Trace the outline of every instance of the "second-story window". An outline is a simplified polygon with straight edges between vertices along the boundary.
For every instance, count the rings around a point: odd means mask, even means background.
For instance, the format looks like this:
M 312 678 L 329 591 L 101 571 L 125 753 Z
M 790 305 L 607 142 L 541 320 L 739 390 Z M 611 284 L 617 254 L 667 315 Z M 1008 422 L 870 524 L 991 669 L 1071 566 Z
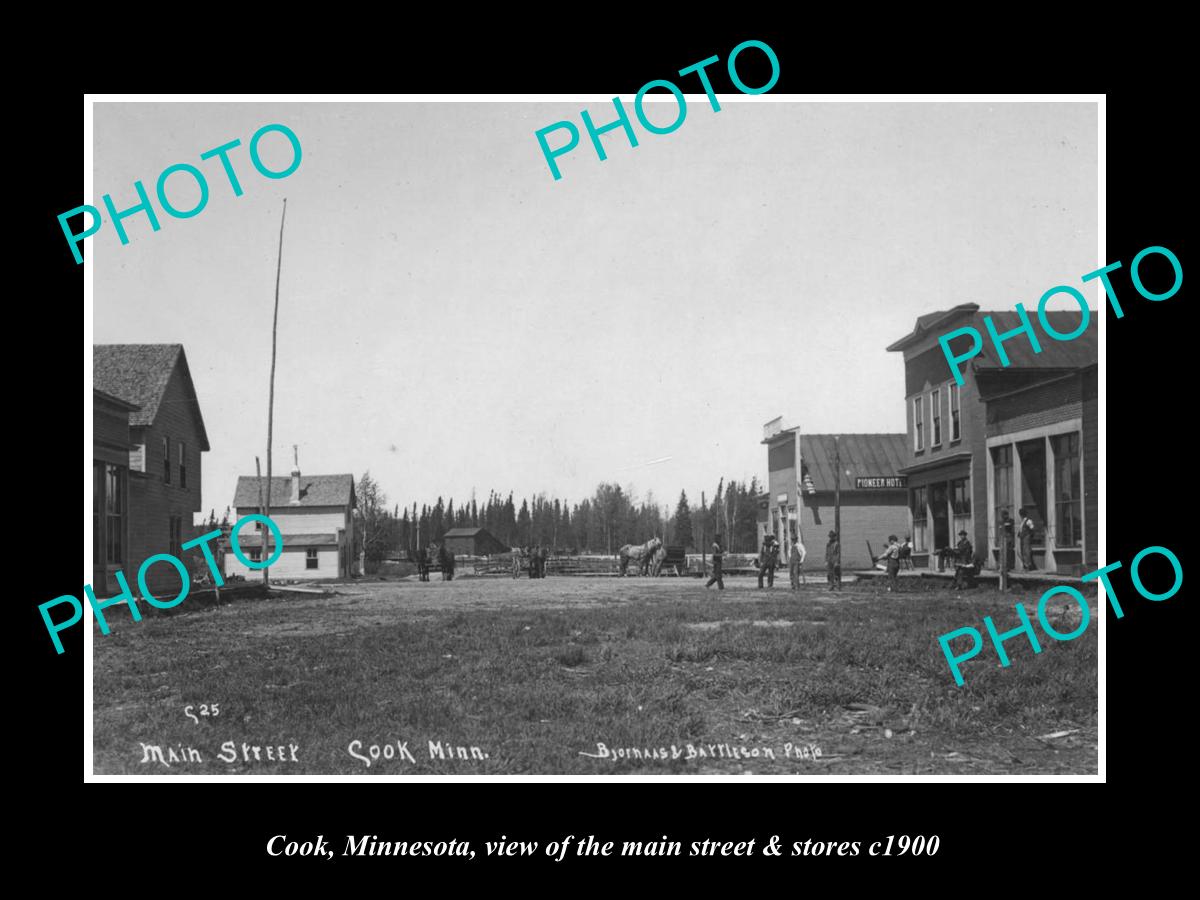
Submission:
M 931 416 L 931 438 L 930 442 L 932 447 L 940 446 L 942 441 L 941 434 L 941 421 L 940 390 L 935 390 L 930 393 Z
M 164 483 L 171 484 L 171 465 L 169 447 L 169 438 L 165 436 L 162 439 L 163 476 Z
M 960 398 L 960 386 L 956 383 L 950 383 L 949 388 L 950 428 L 950 440 L 953 442 L 961 439 Z
M 913 407 L 914 451 L 919 452 L 924 449 L 924 422 L 922 397 L 918 397 L 913 400 Z
M 187 488 L 186 461 L 186 445 L 183 441 L 178 443 L 178 462 L 179 484 L 181 488 Z

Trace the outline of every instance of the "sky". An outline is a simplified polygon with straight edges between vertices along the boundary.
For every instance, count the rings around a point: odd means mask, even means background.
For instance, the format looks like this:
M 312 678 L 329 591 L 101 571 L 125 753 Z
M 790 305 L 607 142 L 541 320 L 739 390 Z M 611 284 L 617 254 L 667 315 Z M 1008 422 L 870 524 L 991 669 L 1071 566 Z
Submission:
M 392 503 L 485 500 L 489 490 L 581 500 L 606 480 L 666 505 L 714 491 L 719 478 L 765 477 L 762 425 L 777 416 L 809 433 L 904 431 L 903 359 L 885 347 L 912 330 L 917 315 L 970 301 L 986 309 L 1033 308 L 1045 290 L 1098 268 L 1096 108 L 1090 103 L 807 103 L 721 96 L 719 113 L 701 96 L 688 96 L 687 117 L 671 135 L 651 135 L 631 116 L 640 145 L 633 149 L 620 129 L 602 136 L 608 159 L 599 161 L 578 115 L 586 107 L 598 126 L 616 117 L 611 102 L 381 103 L 96 103 L 94 112 L 94 206 L 109 192 L 118 211 L 136 204 L 135 179 L 152 194 L 160 172 L 176 162 L 195 165 L 207 176 L 210 200 L 194 218 L 172 219 L 157 206 L 159 232 L 140 213 L 124 221 L 131 243 L 122 247 L 109 221 L 85 246 L 94 275 L 94 343 L 183 343 L 211 445 L 203 460 L 202 514 L 230 505 L 237 476 L 253 474 L 255 455 L 265 458 L 271 331 L 282 201 L 288 198 L 281 271 L 274 425 L 274 472 L 290 472 L 294 444 L 305 474 L 372 473 Z M 302 164 L 287 178 L 269 180 L 254 170 L 246 149 L 255 130 L 272 122 L 288 125 L 301 141 Z M 560 119 L 579 126 L 581 145 L 558 159 L 563 178 L 554 181 L 534 134 Z M 237 138 L 243 143 L 229 154 L 245 194 L 235 197 L 217 159 L 202 162 L 199 154 Z M 275 133 L 260 144 L 265 165 L 282 170 L 292 158 L 286 139 Z M 193 207 L 199 191 L 187 175 L 172 175 L 167 196 L 180 209 Z M 676 111 L 670 98 L 649 116 L 665 125 Z

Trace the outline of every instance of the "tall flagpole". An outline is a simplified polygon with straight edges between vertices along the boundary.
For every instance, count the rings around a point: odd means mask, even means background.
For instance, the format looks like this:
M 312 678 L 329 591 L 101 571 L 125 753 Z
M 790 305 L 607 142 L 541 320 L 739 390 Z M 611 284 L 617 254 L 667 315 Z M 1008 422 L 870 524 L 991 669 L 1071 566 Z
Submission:
M 267 468 L 266 493 L 264 515 L 269 518 L 270 510 L 272 479 L 273 404 L 276 361 L 277 331 L 282 252 L 283 232 L 286 213 L 286 198 L 284 198 L 281 218 L 273 324 L 270 373 L 267 446 L 266 454 Z M 263 569 L 263 582 L 265 587 L 270 587 L 269 566 Z M 268 530 L 264 525 L 263 533 L 264 549 L 267 539 L 266 534 Z M 264 554 L 264 562 L 270 557 Z

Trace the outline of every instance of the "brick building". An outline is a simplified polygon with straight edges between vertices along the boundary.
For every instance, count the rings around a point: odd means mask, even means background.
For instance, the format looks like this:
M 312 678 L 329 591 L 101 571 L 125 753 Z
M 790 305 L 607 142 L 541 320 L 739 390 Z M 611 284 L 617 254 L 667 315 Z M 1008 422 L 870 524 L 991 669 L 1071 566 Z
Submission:
M 835 485 L 840 477 L 842 569 L 870 568 L 869 541 L 875 553 L 879 553 L 888 534 L 905 535 L 908 524 L 907 497 L 904 478 L 899 470 L 906 460 L 904 434 L 802 434 L 795 428 L 782 428 L 779 418 L 765 425 L 763 442 L 768 448 L 767 491 L 759 496 L 758 543 L 770 531 L 784 544 L 783 562 L 787 563 L 791 532 L 797 528 L 806 551 L 805 569 L 824 569 L 827 535 L 834 527 Z M 840 467 L 834 463 L 840 456 Z
M 1040 352 L 1035 353 L 1026 335 L 1015 336 L 1003 344 L 1010 364 L 1002 367 L 982 320 L 990 315 L 999 334 L 1020 326 L 1017 311 L 984 312 L 974 303 L 919 317 L 913 331 L 887 348 L 904 354 L 908 460 L 900 471 L 908 477 L 909 512 L 917 567 L 937 567 L 939 551 L 952 546 L 963 529 L 988 565 L 998 566 L 997 524 L 1006 510 L 1019 522 L 1018 510 L 1025 506 L 1035 526 L 1034 557 L 1038 569 L 1077 575 L 1096 567 L 1098 530 L 1097 317 L 1093 312 L 1088 328 L 1075 340 L 1060 342 L 1039 334 Z M 962 367 L 964 383 L 958 386 L 937 338 L 967 325 L 984 335 L 982 351 Z M 1066 335 L 1079 326 L 1078 312 L 1048 312 L 1051 327 Z M 969 335 L 962 335 L 963 347 L 952 341 L 952 352 L 961 353 L 969 346 Z
M 95 481 L 93 501 L 94 544 L 93 588 L 114 592 L 119 589 L 112 574 L 122 569 L 132 590 L 137 591 L 136 575 L 144 559 L 165 552 L 183 558 L 182 546 L 191 530 L 193 513 L 200 510 L 201 482 L 201 453 L 210 449 L 196 393 L 182 344 L 126 344 L 93 346 L 93 476 Z M 179 575 L 172 566 L 161 562 L 148 570 L 147 581 L 151 588 L 173 598 L 181 586 Z M 125 430 L 120 427 L 120 415 L 127 417 Z M 103 566 L 98 551 L 103 540 Z

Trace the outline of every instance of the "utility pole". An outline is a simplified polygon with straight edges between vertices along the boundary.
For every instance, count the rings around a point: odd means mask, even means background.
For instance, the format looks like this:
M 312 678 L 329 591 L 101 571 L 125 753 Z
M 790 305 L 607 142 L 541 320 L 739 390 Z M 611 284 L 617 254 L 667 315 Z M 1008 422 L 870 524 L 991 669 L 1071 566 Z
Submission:
M 257 455 L 255 458 L 258 493 L 259 512 L 262 513 L 264 508 L 264 497 L 262 476 L 260 459 Z M 269 556 L 267 549 L 267 540 L 268 528 L 262 526 L 261 533 L 261 559 L 266 560 Z
M 273 320 L 269 396 L 267 448 L 267 476 L 264 515 L 269 518 L 271 495 L 272 465 L 273 414 L 274 386 L 276 363 L 277 331 L 282 252 L 283 231 L 286 212 L 286 198 L 284 198 L 281 219 Z M 263 569 L 263 586 L 270 588 L 269 565 Z M 264 525 L 263 531 L 264 551 L 264 562 L 270 557 L 266 555 L 266 534 L 268 530 Z

